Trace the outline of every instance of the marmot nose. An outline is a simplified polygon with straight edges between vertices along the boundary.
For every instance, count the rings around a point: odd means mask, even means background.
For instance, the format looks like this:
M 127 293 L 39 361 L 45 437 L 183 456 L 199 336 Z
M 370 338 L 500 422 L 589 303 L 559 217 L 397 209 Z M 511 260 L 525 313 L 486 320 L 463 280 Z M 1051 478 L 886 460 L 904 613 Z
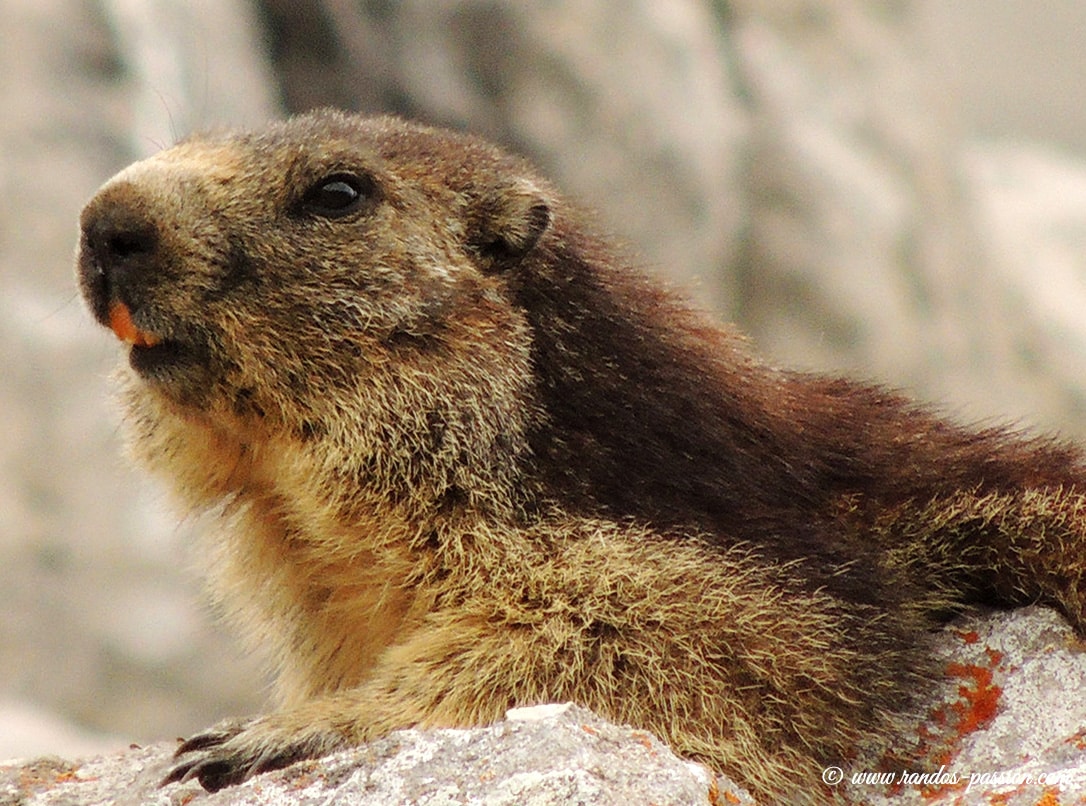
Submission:
M 145 256 L 153 254 L 157 244 L 157 230 L 150 224 L 129 225 L 123 224 L 118 226 L 111 223 L 100 225 L 96 223 L 87 233 L 88 244 L 93 254 L 109 267 L 122 267 Z
M 81 288 L 95 315 L 104 323 L 110 301 L 122 301 L 133 308 L 137 306 L 138 288 L 147 279 L 157 260 L 160 244 L 159 230 L 145 211 L 145 205 L 128 203 L 111 193 L 92 200 L 81 217 L 82 230 L 78 263 Z

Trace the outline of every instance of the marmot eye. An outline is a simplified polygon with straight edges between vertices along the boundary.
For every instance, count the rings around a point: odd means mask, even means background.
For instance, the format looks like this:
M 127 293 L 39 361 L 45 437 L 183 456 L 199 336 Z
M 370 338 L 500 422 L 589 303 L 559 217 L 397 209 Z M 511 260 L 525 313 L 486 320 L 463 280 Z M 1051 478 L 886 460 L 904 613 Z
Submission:
M 335 174 L 322 179 L 311 187 L 301 199 L 300 207 L 303 212 L 327 218 L 339 218 L 350 214 L 370 203 L 376 196 L 376 184 L 372 177 L 349 174 Z

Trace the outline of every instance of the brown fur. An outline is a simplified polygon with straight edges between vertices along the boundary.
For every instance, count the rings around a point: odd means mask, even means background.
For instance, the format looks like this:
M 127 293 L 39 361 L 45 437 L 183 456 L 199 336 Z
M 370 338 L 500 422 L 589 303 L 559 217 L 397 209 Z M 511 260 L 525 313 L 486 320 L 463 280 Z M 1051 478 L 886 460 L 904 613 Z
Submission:
M 281 710 L 265 718 L 221 726 L 186 743 L 171 780 L 196 775 L 209 789 L 407 726 L 467 726 L 495 721 L 511 706 L 567 699 L 661 734 L 679 752 L 729 773 L 767 798 L 822 800 L 820 769 L 879 750 L 931 671 L 925 647 L 929 629 L 970 603 L 1051 602 L 1082 630 L 1086 474 L 1076 447 L 1002 431 L 962 429 L 884 389 L 772 369 L 751 358 L 744 342 L 628 268 L 570 205 L 523 163 L 476 139 L 388 119 L 361 119 L 328 112 L 298 118 L 258 133 L 198 136 L 126 170 L 106 184 L 84 212 L 79 277 L 88 304 L 104 325 L 118 300 L 158 346 L 133 346 L 120 378 L 134 452 L 145 465 L 169 479 L 189 507 L 223 513 L 211 565 L 217 595 L 276 668 Z

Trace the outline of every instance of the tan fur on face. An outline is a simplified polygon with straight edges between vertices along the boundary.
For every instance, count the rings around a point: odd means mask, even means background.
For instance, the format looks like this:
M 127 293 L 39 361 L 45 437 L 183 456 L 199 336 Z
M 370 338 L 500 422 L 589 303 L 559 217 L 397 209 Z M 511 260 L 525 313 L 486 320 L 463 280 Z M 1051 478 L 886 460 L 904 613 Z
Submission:
M 186 743 L 170 780 L 193 775 L 211 789 L 406 726 L 471 726 L 495 720 L 513 706 L 568 699 L 659 734 L 679 752 L 732 775 L 770 802 L 824 802 L 821 768 L 878 758 L 934 673 L 926 648 L 931 629 L 973 603 L 1049 602 L 1083 629 L 1086 558 L 1086 473 L 1077 447 L 1002 430 L 961 428 L 885 389 L 768 368 L 748 354 L 746 344 L 626 266 L 573 208 L 526 164 L 477 139 L 385 118 L 367 120 L 324 111 L 251 133 L 196 136 L 110 180 L 83 212 L 79 278 L 88 306 L 104 326 L 122 303 L 129 362 L 117 372 L 133 452 L 139 462 L 167 479 L 187 507 L 221 515 L 207 551 L 214 592 L 245 638 L 274 668 L 280 711 L 255 721 L 227 723 Z

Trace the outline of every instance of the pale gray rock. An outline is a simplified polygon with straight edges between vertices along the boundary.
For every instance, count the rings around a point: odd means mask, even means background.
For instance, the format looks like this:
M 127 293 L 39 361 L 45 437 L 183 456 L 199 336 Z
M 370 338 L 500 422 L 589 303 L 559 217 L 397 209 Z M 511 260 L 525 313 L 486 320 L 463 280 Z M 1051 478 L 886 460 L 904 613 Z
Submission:
M 1086 645 L 1056 611 L 1037 606 L 958 619 L 941 633 L 936 650 L 947 668 L 947 684 L 931 692 L 925 721 L 906 730 L 898 745 L 905 749 L 918 748 L 920 756 L 910 769 L 848 770 L 849 781 L 858 774 L 857 782 L 843 787 L 856 802 L 876 804 L 986 804 L 996 802 L 1010 806 L 1077 802 L 1086 795 Z M 892 793 L 863 774 L 889 775 L 901 787 Z
M 350 802 L 360 804 L 627 804 L 753 804 L 748 792 L 730 780 L 713 776 L 702 766 L 680 759 L 647 732 L 606 722 L 580 707 L 566 704 L 515 709 L 498 725 L 477 729 L 403 730 L 367 745 L 318 760 L 306 761 L 211 795 L 192 783 L 159 788 L 176 744 L 161 744 L 81 761 L 50 759 L 0 765 L 0 802 L 41 806 L 74 803 L 151 803 L 263 804 Z M 927 719 L 904 729 L 898 746 L 920 753 L 909 769 L 826 769 L 824 776 L 848 802 L 888 806 L 1001 803 L 1010 806 L 1068 802 L 1086 793 L 1086 647 L 1057 612 L 1033 607 L 961 618 L 942 631 L 935 650 L 945 662 L 946 682 L 925 694 Z M 890 790 L 887 780 L 903 784 Z
M 565 806 L 572 803 L 603 806 L 646 803 L 698 806 L 715 802 L 738 804 L 753 802 L 743 790 L 722 778 L 719 782 L 703 767 L 680 759 L 646 732 L 613 725 L 576 706 L 554 705 L 513 711 L 502 724 L 473 730 L 397 731 L 385 739 L 317 761 L 301 763 L 211 795 L 194 783 L 157 787 L 168 766 L 173 746 L 162 744 L 80 762 L 45 759 L 19 765 L 0 766 L 0 802 L 39 806 L 74 803 L 163 804 L 230 804 L 236 806 L 347 803 L 363 806 L 441 806 L 466 803 L 493 806 Z

